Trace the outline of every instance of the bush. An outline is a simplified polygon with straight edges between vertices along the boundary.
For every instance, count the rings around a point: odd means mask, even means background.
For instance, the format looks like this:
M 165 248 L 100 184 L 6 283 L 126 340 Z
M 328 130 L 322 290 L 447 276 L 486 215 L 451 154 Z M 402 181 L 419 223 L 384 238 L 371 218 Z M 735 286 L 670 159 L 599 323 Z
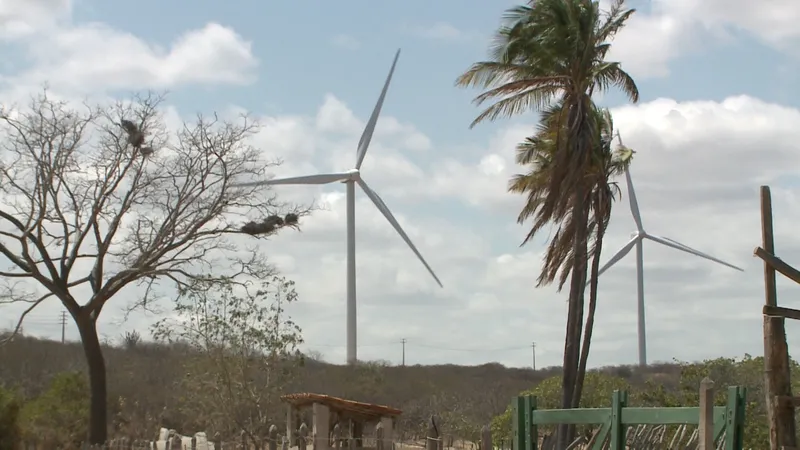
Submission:
M 585 408 L 596 408 L 609 407 L 614 390 L 629 390 L 630 386 L 626 379 L 600 372 L 594 371 L 586 373 L 580 407 Z M 537 409 L 560 409 L 561 393 L 561 385 L 562 377 L 558 375 L 544 380 L 534 388 L 519 394 L 522 395 L 534 395 L 537 400 Z M 498 441 L 512 439 L 512 426 L 511 422 L 512 414 L 511 406 L 509 406 L 504 413 L 493 418 L 491 425 L 493 439 Z
M 0 450 L 13 450 L 17 447 L 21 439 L 21 434 L 19 426 L 19 416 L 21 405 L 21 401 L 19 395 L 14 391 L 4 388 L 0 385 Z
M 89 401 L 89 391 L 85 377 L 80 372 L 65 372 L 55 376 L 45 392 L 23 406 L 20 412 L 20 422 L 24 437 L 40 443 L 48 448 L 79 446 L 86 438 L 88 427 Z

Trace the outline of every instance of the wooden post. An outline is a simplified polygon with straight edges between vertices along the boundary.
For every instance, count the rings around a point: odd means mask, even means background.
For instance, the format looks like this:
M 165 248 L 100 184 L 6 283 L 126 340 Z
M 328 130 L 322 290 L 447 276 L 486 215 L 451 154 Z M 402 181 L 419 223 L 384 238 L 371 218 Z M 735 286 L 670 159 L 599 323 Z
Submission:
M 769 426 L 770 446 L 771 450 L 778 450 L 784 447 L 796 447 L 796 437 L 794 415 L 794 406 L 778 401 L 779 397 L 791 397 L 790 371 L 788 349 L 786 338 L 784 317 L 765 316 L 763 325 L 764 339 L 764 350 L 766 409 Z M 762 248 L 771 255 L 775 255 L 772 208 L 770 191 L 768 186 L 761 186 L 760 192 L 762 233 Z M 777 306 L 776 273 L 775 268 L 764 262 L 765 305 L 773 307 Z
M 277 445 L 278 431 L 276 425 L 272 424 L 268 431 L 268 450 L 277 450 Z
M 701 382 L 699 396 L 699 407 L 700 413 L 698 430 L 699 438 L 699 445 L 698 450 L 715 450 L 714 441 L 714 383 L 710 378 L 706 377 Z
M 488 425 L 484 425 L 481 430 L 481 446 L 480 450 L 493 450 L 491 431 L 490 427 Z
M 436 423 L 434 416 L 431 416 L 430 419 L 428 429 L 427 428 L 426 450 L 438 450 L 439 448 L 440 435 Z
M 222 450 L 222 447 L 221 436 L 219 432 L 215 432 L 215 433 L 212 439 L 213 439 L 213 450 Z

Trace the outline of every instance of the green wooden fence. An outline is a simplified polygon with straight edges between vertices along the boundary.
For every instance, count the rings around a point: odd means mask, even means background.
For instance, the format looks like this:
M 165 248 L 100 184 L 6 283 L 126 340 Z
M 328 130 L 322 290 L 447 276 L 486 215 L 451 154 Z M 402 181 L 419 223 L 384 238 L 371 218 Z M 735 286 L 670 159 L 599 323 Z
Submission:
M 598 424 L 602 427 L 592 449 L 600 449 L 610 434 L 610 450 L 625 450 L 625 428 L 629 425 L 678 425 L 683 424 L 698 425 L 700 417 L 699 407 L 644 408 L 638 407 L 627 407 L 628 394 L 624 391 L 615 391 L 612 396 L 612 406 L 608 408 L 591 408 L 560 410 L 537 410 L 535 396 L 519 396 L 512 401 L 513 415 L 513 450 L 538 450 L 539 441 L 538 426 L 564 424 L 587 425 Z M 727 406 L 714 406 L 714 433 L 715 441 L 725 434 L 725 450 L 743 450 L 743 441 L 744 419 L 746 403 L 746 387 L 728 387 L 728 395 Z

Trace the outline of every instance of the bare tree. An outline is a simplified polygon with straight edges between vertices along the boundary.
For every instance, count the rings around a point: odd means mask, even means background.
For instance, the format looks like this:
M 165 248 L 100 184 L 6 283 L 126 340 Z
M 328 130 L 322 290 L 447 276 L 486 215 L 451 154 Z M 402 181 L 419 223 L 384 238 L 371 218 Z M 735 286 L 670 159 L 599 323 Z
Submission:
M 231 183 L 264 176 L 266 169 L 278 162 L 264 160 L 260 151 L 248 144 L 259 126 L 245 116 L 235 122 L 200 117 L 176 131 L 169 131 L 159 111 L 164 96 L 149 94 L 111 105 L 73 107 L 48 95 L 46 90 L 21 109 L 5 107 L 0 112 L 0 252 L 10 263 L 0 269 L 0 303 L 27 303 L 15 327 L 19 330 L 26 315 L 48 298 L 59 299 L 78 327 L 87 364 L 91 394 L 89 442 L 102 443 L 107 439 L 106 368 L 96 323 L 104 307 L 126 289 L 135 286 L 128 308 L 148 307 L 161 297 L 204 289 L 210 284 L 242 283 L 272 275 L 273 269 L 258 248 L 245 248 L 235 235 L 268 236 L 285 226 L 293 226 L 307 210 L 286 212 L 288 206 L 277 202 L 266 187 L 233 188 Z

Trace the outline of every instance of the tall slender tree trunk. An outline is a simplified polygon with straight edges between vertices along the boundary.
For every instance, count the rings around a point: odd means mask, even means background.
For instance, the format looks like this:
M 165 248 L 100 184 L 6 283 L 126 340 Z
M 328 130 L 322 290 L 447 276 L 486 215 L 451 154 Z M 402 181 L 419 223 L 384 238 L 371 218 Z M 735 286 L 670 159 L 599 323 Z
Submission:
M 602 243 L 606 227 L 606 223 L 598 223 L 596 233 L 595 248 L 592 257 L 592 262 L 590 276 L 590 295 L 588 309 L 576 378 L 575 387 L 572 400 L 572 408 L 578 408 L 579 407 L 585 380 L 586 370 L 592 335 L 597 302 L 598 280 L 602 247 Z M 602 216 L 601 210 L 596 209 L 596 214 Z
M 574 194 L 574 200 L 572 210 L 572 218 L 575 223 L 575 239 L 573 243 L 573 257 L 574 265 L 572 269 L 570 288 L 562 378 L 562 408 L 566 409 L 571 408 L 578 367 L 579 351 L 579 345 L 583 320 L 583 307 L 586 275 L 587 237 L 587 221 L 588 215 L 585 198 L 579 185 Z M 565 448 L 574 436 L 574 425 L 560 424 L 558 431 L 558 449 Z
M 81 312 L 75 317 L 88 367 L 90 391 L 90 413 L 88 443 L 93 444 L 104 444 L 107 439 L 107 390 L 106 367 L 96 328 L 96 320 L 88 313 Z

